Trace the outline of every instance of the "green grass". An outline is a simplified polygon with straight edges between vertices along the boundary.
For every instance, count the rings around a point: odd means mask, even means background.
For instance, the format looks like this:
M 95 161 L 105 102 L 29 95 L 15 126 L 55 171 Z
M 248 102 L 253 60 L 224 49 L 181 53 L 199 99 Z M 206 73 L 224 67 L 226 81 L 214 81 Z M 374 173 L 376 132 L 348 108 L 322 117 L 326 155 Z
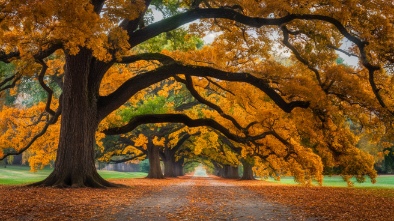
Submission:
M 354 187 L 359 188 L 393 188 L 394 190 L 394 175 L 382 175 L 377 177 L 377 182 L 373 185 L 367 177 L 366 181 L 364 183 L 360 183 L 356 182 L 356 179 L 352 179 L 353 184 L 354 182 Z M 323 182 L 323 186 L 330 187 L 347 187 L 347 183 L 343 180 L 341 176 L 325 176 Z M 292 185 L 296 185 L 298 184 L 294 181 L 293 177 L 282 177 L 280 181 L 276 181 L 272 179 L 268 179 L 268 181 L 276 183 L 287 184 Z
M 39 170 L 36 172 L 30 172 L 30 168 L 27 166 L 6 166 L 8 168 L 0 167 L 0 185 L 14 185 L 27 184 L 39 181 L 45 179 L 53 170 L 49 168 L 44 168 L 43 170 Z M 103 178 L 108 179 L 120 179 L 137 178 L 141 178 L 147 176 L 147 173 L 137 172 L 129 172 L 107 171 L 97 171 Z
M 26 184 L 36 182 L 45 179 L 52 171 L 52 169 L 48 168 L 43 169 L 36 172 L 30 172 L 30 168 L 27 166 L 6 166 L 8 168 L 0 167 L 0 185 L 15 185 Z M 353 185 L 357 188 L 394 188 L 394 175 L 383 175 L 377 177 L 377 183 L 372 184 L 368 178 L 365 183 L 358 183 L 353 180 L 355 184 Z M 107 171 L 103 170 L 98 172 L 103 178 L 108 179 L 118 179 L 141 178 L 147 176 L 147 173 L 137 172 L 129 172 Z M 347 183 L 339 176 L 326 176 L 323 182 L 323 186 L 338 187 L 347 187 Z M 295 185 L 297 184 L 292 177 L 284 177 L 279 181 L 274 181 L 272 178 L 267 180 L 271 182 L 284 184 Z

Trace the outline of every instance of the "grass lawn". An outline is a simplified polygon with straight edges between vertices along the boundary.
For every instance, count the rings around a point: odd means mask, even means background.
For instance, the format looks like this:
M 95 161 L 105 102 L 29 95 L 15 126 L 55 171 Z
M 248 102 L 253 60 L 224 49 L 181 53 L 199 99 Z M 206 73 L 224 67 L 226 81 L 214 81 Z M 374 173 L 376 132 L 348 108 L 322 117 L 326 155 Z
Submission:
M 6 166 L 8 168 L 0 167 L 0 185 L 13 185 L 26 184 L 36 182 L 45 179 L 52 171 L 52 169 L 48 168 L 43 169 L 36 172 L 30 172 L 30 167 L 26 166 Z M 103 178 L 108 179 L 112 179 L 135 178 L 141 178 L 147 176 L 147 173 L 137 172 L 127 172 L 109 171 L 105 171 L 103 170 L 98 172 Z
M 0 185 L 13 185 L 26 184 L 36 182 L 45 179 L 52 171 L 52 169 L 48 168 L 43 169 L 36 172 L 30 172 L 30 168 L 27 166 L 6 166 L 8 168 L 0 167 Z M 373 185 L 368 178 L 365 183 L 358 183 L 353 180 L 355 184 L 353 185 L 357 188 L 390 188 L 394 189 L 394 175 L 382 175 L 377 177 L 377 182 Z M 137 172 L 126 172 L 110 171 L 102 170 L 97 172 L 104 178 L 107 179 L 120 179 L 137 178 L 141 178 L 147 176 L 147 173 Z M 323 182 L 323 186 L 338 187 L 347 187 L 347 183 L 339 176 L 326 176 Z M 292 177 L 282 177 L 280 181 L 276 181 L 272 179 L 268 179 L 270 182 L 283 184 L 296 185 Z
M 379 175 L 376 180 L 378 181 L 374 184 L 371 183 L 369 178 L 366 178 L 366 181 L 363 183 L 357 183 L 355 178 L 351 180 L 354 182 L 354 187 L 359 188 L 394 188 L 394 175 Z M 343 180 L 341 176 L 325 176 L 323 182 L 323 186 L 332 187 L 347 187 L 347 183 Z M 272 179 L 268 179 L 268 181 L 276 183 L 288 184 L 292 185 L 296 185 L 298 183 L 295 183 L 293 177 L 282 177 L 280 181 L 276 181 Z

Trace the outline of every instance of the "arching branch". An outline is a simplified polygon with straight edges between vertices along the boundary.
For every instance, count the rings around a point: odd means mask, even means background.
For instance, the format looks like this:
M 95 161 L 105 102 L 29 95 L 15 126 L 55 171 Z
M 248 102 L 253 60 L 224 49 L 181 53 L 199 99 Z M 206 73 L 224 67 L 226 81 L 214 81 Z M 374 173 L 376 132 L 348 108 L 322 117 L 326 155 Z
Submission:
M 358 48 L 360 52 L 360 58 L 363 65 L 369 72 L 369 82 L 374 93 L 381 106 L 386 108 L 387 106 L 379 93 L 379 89 L 376 84 L 374 78 L 374 72 L 381 69 L 381 68 L 369 62 L 365 48 L 368 43 L 351 34 L 340 21 L 332 17 L 323 15 L 301 14 L 290 14 L 281 18 L 269 18 L 249 17 L 230 8 L 196 8 L 183 13 L 179 14 L 152 24 L 140 30 L 135 31 L 130 37 L 129 43 L 133 47 L 143 42 L 164 32 L 170 31 L 190 22 L 200 19 L 209 18 L 216 18 L 227 19 L 235 21 L 251 27 L 259 28 L 263 26 L 281 26 L 294 20 L 314 20 L 326 22 L 331 24 L 346 38 L 355 44 Z
M 204 67 L 182 64 L 165 55 L 161 55 L 156 58 L 160 61 L 160 60 L 164 59 L 167 64 L 160 67 L 155 70 L 138 75 L 128 80 L 112 93 L 110 95 L 99 98 L 99 115 L 101 120 L 103 118 L 126 102 L 129 98 L 139 91 L 153 84 L 181 73 L 187 76 L 212 77 L 220 80 L 243 82 L 248 83 L 258 88 L 265 93 L 284 111 L 288 113 L 292 111 L 295 107 L 306 108 L 309 106 L 309 102 L 305 101 L 295 101 L 287 102 L 272 88 L 270 86 L 268 81 L 264 79 L 258 78 L 248 73 L 240 73 L 228 72 L 209 67 Z M 155 56 L 151 54 L 145 54 L 148 56 Z
M 247 143 L 253 141 L 262 139 L 267 136 L 271 135 L 275 136 L 277 134 L 273 131 L 266 131 L 254 136 L 242 136 L 232 133 L 226 128 L 212 119 L 193 119 L 186 115 L 182 114 L 148 114 L 134 117 L 129 123 L 121 127 L 110 128 L 103 131 L 106 135 L 114 135 L 123 134 L 129 132 L 133 130 L 140 125 L 144 124 L 153 123 L 182 123 L 189 127 L 198 127 L 205 126 L 209 127 L 218 131 L 226 137 L 230 139 L 239 143 Z
M 182 123 L 190 127 L 195 127 L 206 126 L 210 127 L 219 131 L 232 140 L 241 141 L 246 139 L 246 137 L 239 136 L 231 133 L 228 129 L 224 127 L 212 119 L 193 119 L 183 114 L 148 114 L 134 117 L 127 125 L 120 127 L 116 128 L 112 128 L 102 131 L 108 135 L 114 135 L 126 133 L 131 131 L 137 127 L 142 124 L 153 123 Z

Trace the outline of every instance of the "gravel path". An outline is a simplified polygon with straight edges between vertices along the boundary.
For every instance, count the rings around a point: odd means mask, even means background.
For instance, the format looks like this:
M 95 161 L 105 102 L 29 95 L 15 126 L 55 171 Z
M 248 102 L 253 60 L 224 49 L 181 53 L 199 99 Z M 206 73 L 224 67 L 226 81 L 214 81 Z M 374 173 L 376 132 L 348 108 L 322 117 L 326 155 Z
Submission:
M 112 219 L 120 221 L 127 220 L 136 220 L 140 221 L 151 220 L 250 220 L 314 220 L 292 214 L 290 209 L 281 205 L 268 202 L 260 195 L 237 185 L 225 183 L 222 179 L 201 176 L 188 178 L 184 182 L 162 188 L 160 191 L 153 192 L 137 200 L 129 207 Z

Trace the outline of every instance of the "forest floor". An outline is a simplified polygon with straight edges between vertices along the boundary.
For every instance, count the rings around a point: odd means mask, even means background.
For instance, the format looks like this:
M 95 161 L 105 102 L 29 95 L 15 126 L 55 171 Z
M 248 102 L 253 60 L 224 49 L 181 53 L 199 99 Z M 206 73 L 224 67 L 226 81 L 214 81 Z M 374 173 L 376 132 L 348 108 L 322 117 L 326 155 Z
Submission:
M 281 185 L 263 181 L 250 181 L 228 180 L 215 177 L 201 177 L 185 176 L 178 178 L 159 180 L 141 179 L 112 180 L 128 186 L 123 188 L 95 189 L 72 189 L 36 188 L 21 186 L 0 186 L 0 220 L 139 220 L 300 220 L 392 220 L 394 200 L 394 189 L 319 187 L 308 187 Z

